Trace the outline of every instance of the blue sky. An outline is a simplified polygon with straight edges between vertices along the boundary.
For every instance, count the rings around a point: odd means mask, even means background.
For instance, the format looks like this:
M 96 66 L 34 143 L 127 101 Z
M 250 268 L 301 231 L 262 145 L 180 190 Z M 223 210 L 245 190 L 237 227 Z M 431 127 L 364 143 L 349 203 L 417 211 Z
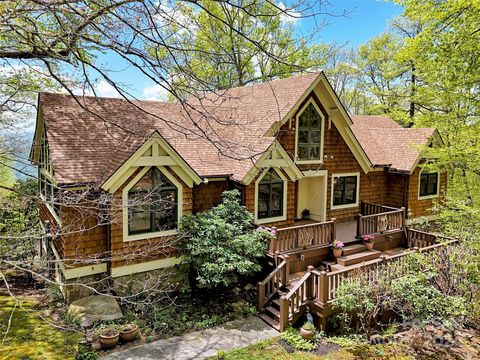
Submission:
M 370 39 L 386 30 L 389 22 L 393 17 L 402 13 L 402 7 L 383 0 L 327 0 L 332 5 L 327 9 L 332 14 L 341 14 L 346 10 L 348 16 L 327 16 L 323 19 L 326 25 L 317 36 L 322 41 L 329 43 L 335 42 L 341 44 L 345 44 L 350 47 L 355 47 L 364 43 Z M 158 86 L 148 79 L 139 75 L 137 71 L 128 67 L 121 59 L 111 55 L 104 55 L 99 60 L 117 71 L 110 74 L 113 80 L 131 86 L 133 96 L 140 98 L 153 99 L 158 97 L 161 92 Z M 311 33 L 315 23 L 310 19 L 305 19 L 297 22 L 298 32 Z M 101 82 L 98 87 L 98 96 L 115 96 L 115 90 L 105 82 Z

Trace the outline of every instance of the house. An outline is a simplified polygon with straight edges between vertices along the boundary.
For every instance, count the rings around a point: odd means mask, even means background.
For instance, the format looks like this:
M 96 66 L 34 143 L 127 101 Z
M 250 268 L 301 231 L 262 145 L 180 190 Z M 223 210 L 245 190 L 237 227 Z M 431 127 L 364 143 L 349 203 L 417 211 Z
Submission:
M 176 237 L 179 219 L 185 215 L 204 211 L 220 203 L 223 190 L 240 189 L 244 205 L 253 213 L 257 224 L 278 228 L 278 236 L 267 253 L 277 265 L 289 254 L 296 254 L 297 258 L 290 256 L 289 269 L 283 276 L 288 276 L 324 261 L 328 254 L 328 243 L 334 239 L 353 242 L 366 233 L 385 234 L 385 239 L 376 243 L 374 251 L 387 251 L 400 247 L 406 233 L 405 215 L 414 218 L 431 215 L 432 202 L 440 198 L 447 185 L 447 174 L 429 171 L 422 156 L 422 148 L 441 145 L 441 138 L 435 129 L 406 129 L 383 116 L 354 116 L 347 113 L 325 76 L 322 72 L 205 94 L 181 104 L 43 93 L 39 94 L 37 123 L 30 159 L 38 165 L 41 200 L 38 211 L 48 234 L 42 247 L 47 255 L 57 260 L 55 274 L 63 282 L 65 294 L 70 300 L 82 296 L 87 289 L 67 285 L 79 281 L 99 281 L 107 277 L 119 283 L 131 276 L 178 267 L 181 261 L 169 241 Z M 292 250 L 308 248 L 313 253 L 300 253 Z M 265 289 L 262 307 L 272 294 L 265 294 Z M 357 247 L 348 251 L 354 256 Z M 366 259 L 358 256 L 354 263 Z

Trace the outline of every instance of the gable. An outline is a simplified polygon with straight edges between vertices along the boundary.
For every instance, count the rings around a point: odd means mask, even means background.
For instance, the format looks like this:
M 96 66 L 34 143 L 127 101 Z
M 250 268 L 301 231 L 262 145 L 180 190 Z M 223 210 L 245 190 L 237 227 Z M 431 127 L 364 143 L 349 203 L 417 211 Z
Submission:
M 246 185 L 249 185 L 257 176 L 261 172 L 266 169 L 272 168 L 277 169 L 282 168 L 291 180 L 294 181 L 304 176 L 298 168 L 285 150 L 279 142 L 275 141 L 253 166 L 247 173 L 241 182 Z
M 115 192 L 138 168 L 155 166 L 160 167 L 168 167 L 190 187 L 200 184 L 202 181 L 198 175 L 185 161 L 158 133 L 154 133 L 151 138 L 147 140 L 101 185 L 101 188 L 110 192 Z
M 267 136 L 281 136 L 280 129 L 287 123 L 291 124 L 295 121 L 295 117 L 297 113 L 311 97 L 316 98 L 323 115 L 325 116 L 325 126 L 328 130 L 334 124 L 352 153 L 355 157 L 364 172 L 367 173 L 372 170 L 372 163 L 361 146 L 352 131 L 350 127 L 353 123 L 322 71 L 308 89 L 280 122 L 274 123 L 266 133 Z

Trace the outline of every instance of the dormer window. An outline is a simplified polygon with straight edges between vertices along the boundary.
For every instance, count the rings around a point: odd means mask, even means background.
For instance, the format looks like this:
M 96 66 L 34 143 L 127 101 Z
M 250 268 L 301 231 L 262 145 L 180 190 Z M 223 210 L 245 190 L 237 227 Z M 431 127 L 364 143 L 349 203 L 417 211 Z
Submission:
M 297 130 L 296 135 L 296 163 L 318 163 L 322 161 L 323 153 L 323 140 L 324 124 L 323 117 L 318 107 L 313 99 L 310 99 L 297 116 L 296 126 Z

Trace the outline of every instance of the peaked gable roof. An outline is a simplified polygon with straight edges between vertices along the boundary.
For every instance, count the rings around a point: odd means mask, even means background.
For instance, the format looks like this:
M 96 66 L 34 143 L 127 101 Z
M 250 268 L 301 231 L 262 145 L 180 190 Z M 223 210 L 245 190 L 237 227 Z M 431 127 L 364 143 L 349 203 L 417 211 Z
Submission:
M 371 161 L 376 167 L 389 167 L 390 170 L 411 173 L 421 157 L 422 148 L 428 145 L 430 140 L 435 134 L 437 130 L 430 128 L 403 128 L 391 118 L 384 116 L 367 116 L 351 115 L 353 123 L 351 127 L 355 135 Z
M 156 132 L 184 159 L 199 176 L 230 176 L 234 179 L 241 181 L 259 158 L 274 143 L 275 137 L 264 136 L 271 124 L 284 116 L 318 76 L 318 73 L 206 94 L 196 99 L 191 99 L 184 104 L 149 101 L 129 101 L 117 98 L 75 97 L 69 95 L 44 93 L 39 94 L 39 115 L 44 123 L 50 148 L 55 177 L 59 184 L 103 183 L 143 144 Z

